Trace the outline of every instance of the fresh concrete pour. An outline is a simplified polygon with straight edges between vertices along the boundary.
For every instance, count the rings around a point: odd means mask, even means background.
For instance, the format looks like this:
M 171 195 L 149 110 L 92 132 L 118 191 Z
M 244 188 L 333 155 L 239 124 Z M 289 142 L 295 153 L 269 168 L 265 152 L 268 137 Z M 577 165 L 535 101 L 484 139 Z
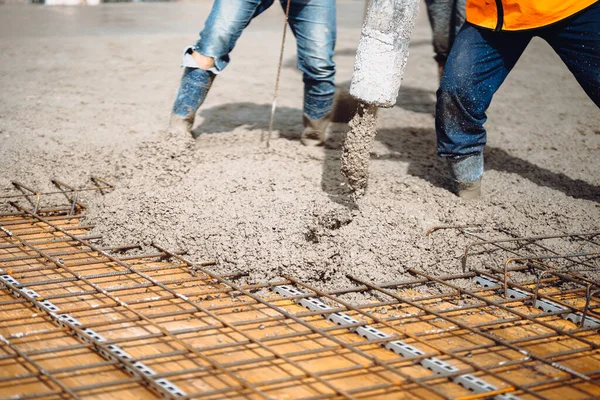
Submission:
M 358 107 L 357 112 L 349 124 L 350 129 L 346 136 L 341 157 L 341 172 L 347 179 L 350 186 L 353 190 L 355 195 L 361 197 L 365 192 L 367 187 L 371 154 L 374 145 L 377 132 L 377 107 L 372 105 L 365 104 L 361 102 Z
M 360 101 L 359 109 L 351 124 L 343 146 L 342 165 L 342 172 L 357 195 L 363 195 L 367 187 L 370 155 L 375 141 L 377 124 L 377 107 L 391 108 L 395 105 L 408 59 L 409 45 L 419 8 L 419 0 L 373 0 L 369 2 L 358 46 L 350 90 L 350 94 Z

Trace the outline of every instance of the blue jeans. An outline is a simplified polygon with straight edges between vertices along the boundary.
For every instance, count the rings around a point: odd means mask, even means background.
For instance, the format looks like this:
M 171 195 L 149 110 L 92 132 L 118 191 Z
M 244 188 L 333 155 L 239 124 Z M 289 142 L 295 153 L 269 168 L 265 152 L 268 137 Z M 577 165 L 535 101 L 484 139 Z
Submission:
M 425 0 L 429 19 L 432 30 L 433 42 L 433 46 L 435 54 L 435 60 L 442 64 L 446 61 L 451 48 L 454 41 L 465 20 L 465 16 L 466 0 Z
M 304 92 L 304 112 L 310 119 L 320 119 L 332 110 L 335 88 L 334 80 L 335 72 L 335 65 L 333 58 L 336 36 L 336 15 L 335 0 L 291 0 L 289 19 L 289 24 L 297 42 L 298 68 L 303 72 Z M 229 55 L 245 27 L 256 17 L 271 6 L 275 0 L 215 0 L 210 14 L 196 44 L 193 48 L 196 52 L 214 59 L 217 72 L 222 71 L 230 61 Z M 280 0 L 285 11 L 287 0 Z M 201 97 L 206 96 L 207 90 L 200 92 Z M 177 114 L 177 106 L 173 109 Z M 200 98 L 198 104 L 204 99 Z
M 487 118 L 486 113 L 493 97 L 533 37 L 538 36 L 547 41 L 560 57 L 595 104 L 600 107 L 600 3 L 596 3 L 583 11 L 560 22 L 547 27 L 525 32 L 495 32 L 476 27 L 468 23 L 460 31 L 450 53 L 437 95 L 436 117 L 437 151 L 441 157 L 460 158 L 481 153 L 486 143 L 486 132 L 483 126 Z M 540 99 L 540 107 L 543 107 L 543 99 Z

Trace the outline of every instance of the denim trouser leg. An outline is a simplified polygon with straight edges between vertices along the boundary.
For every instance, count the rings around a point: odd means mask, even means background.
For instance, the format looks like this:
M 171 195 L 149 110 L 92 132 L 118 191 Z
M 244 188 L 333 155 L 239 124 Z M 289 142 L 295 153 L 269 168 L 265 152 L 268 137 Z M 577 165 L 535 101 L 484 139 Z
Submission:
M 218 71 L 222 70 L 226 67 L 230 60 L 229 54 L 233 49 L 236 43 L 243 31 L 250 23 L 253 19 L 267 9 L 273 4 L 274 0 L 215 0 L 210 14 L 206 21 L 204 29 L 200 33 L 200 37 L 193 49 L 203 55 L 213 58 L 215 61 L 215 66 Z
M 541 33 L 540 37 L 547 41 L 567 66 L 587 94 L 596 105 L 600 108 L 600 3 L 596 3 L 584 11 L 567 20 L 563 24 L 559 24 Z
M 433 35 L 433 46 L 435 54 L 435 60 L 441 63 L 445 62 L 447 58 L 455 38 L 463 24 L 465 20 L 466 8 L 466 0 L 425 0 L 429 19 Z
M 494 32 L 477 28 L 467 23 L 459 33 L 449 56 L 441 83 L 437 93 L 436 116 L 436 131 L 438 143 L 438 154 L 443 157 L 449 157 L 451 170 L 457 183 L 477 181 L 483 172 L 483 162 L 482 153 L 486 140 L 486 132 L 483 126 L 486 120 L 486 111 L 494 95 L 534 35 L 542 37 L 549 43 L 562 59 L 591 99 L 600 107 L 600 3 L 596 3 L 583 11 L 558 23 L 534 31 L 522 32 Z
M 486 111 L 494 94 L 498 89 L 534 35 L 540 36 L 548 42 L 562 59 L 591 99 L 600 107 L 600 3 L 596 3 L 583 11 L 559 23 L 535 31 L 523 32 L 494 32 L 477 28 L 467 23 L 460 32 L 450 53 L 442 81 L 437 93 L 436 116 L 436 132 L 438 140 L 438 155 L 448 157 L 464 156 L 481 152 L 486 142 L 486 133 L 483 125 L 486 120 Z
M 331 111 L 335 89 L 334 81 L 335 65 L 332 58 L 335 44 L 336 32 L 335 0 L 291 0 L 289 23 L 297 40 L 298 54 L 298 65 L 304 76 L 304 112 L 309 118 L 319 119 Z M 229 54 L 234 47 L 243 30 L 253 19 L 271 6 L 275 0 L 215 0 L 210 14 L 196 44 L 193 49 L 199 53 L 214 59 L 216 72 L 220 72 L 226 67 L 230 60 Z M 182 87 L 193 88 L 195 83 L 208 87 L 207 83 L 211 72 L 186 68 L 182 82 Z M 194 96 L 188 96 L 187 101 L 179 110 L 189 109 L 189 104 L 195 104 L 197 109 L 204 99 L 208 90 L 187 90 Z M 285 9 L 288 0 L 280 0 Z
M 229 61 L 229 54 L 243 30 L 253 18 L 272 5 L 273 0 L 215 0 L 210 14 L 201 33 L 199 39 L 193 49 L 203 55 L 213 58 L 215 62 L 215 71 L 208 71 L 198 68 L 186 67 L 183 74 L 178 92 L 173 107 L 173 114 L 187 118 L 192 122 L 195 113 L 206 97 L 215 76 L 214 72 L 218 72 L 225 68 Z
M 467 23 L 459 33 L 450 53 L 437 95 L 436 118 L 437 149 L 440 156 L 447 157 L 458 157 L 481 153 L 486 142 L 486 132 L 483 125 L 487 119 L 486 112 L 494 95 L 531 40 L 532 33 L 512 33 L 494 32 L 477 28 Z
M 292 0 L 290 7 L 289 23 L 297 41 L 298 67 L 303 72 L 304 92 L 304 114 L 311 119 L 320 119 L 330 112 L 333 106 L 333 100 L 335 92 L 334 78 L 335 74 L 335 64 L 333 60 L 334 49 L 336 40 L 336 15 L 335 0 Z M 284 10 L 288 0 L 280 0 Z

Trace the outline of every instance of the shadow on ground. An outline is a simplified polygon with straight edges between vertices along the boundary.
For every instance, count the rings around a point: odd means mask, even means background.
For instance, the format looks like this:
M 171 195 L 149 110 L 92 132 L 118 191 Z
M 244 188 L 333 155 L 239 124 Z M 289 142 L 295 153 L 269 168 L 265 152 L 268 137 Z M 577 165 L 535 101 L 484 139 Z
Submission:
M 268 130 L 271 108 L 271 104 L 259 104 L 247 102 L 240 102 L 221 105 L 209 108 L 200 108 L 197 120 L 202 121 L 193 129 L 194 135 L 207 134 L 211 134 L 231 131 L 239 127 L 243 126 L 251 130 L 257 129 L 262 130 Z M 300 129 L 302 118 L 302 110 L 296 108 L 284 107 L 278 107 L 276 111 L 274 126 L 281 132 L 281 136 L 287 137 L 292 135 Z
M 435 111 L 436 96 L 434 92 L 422 89 L 423 88 L 413 87 L 404 85 L 400 88 L 396 104 L 396 106 L 409 111 L 434 115 Z
M 390 159 L 408 163 L 408 174 L 425 180 L 438 187 L 447 188 L 449 183 L 443 162 L 435 155 L 436 146 L 434 129 L 407 127 L 392 129 L 380 129 L 376 139 L 391 151 L 388 155 L 372 157 L 377 160 Z M 503 149 L 487 146 L 485 155 L 486 169 L 518 174 L 536 184 L 558 190 L 569 196 L 580 199 L 600 202 L 600 188 L 579 179 L 573 179 L 562 173 L 553 172 L 510 154 Z M 200 110 L 200 115 L 204 120 L 193 130 L 199 134 L 209 134 L 231 131 L 240 126 L 244 126 L 267 131 L 271 106 L 267 104 L 257 104 L 244 102 L 223 105 Z M 325 156 L 321 183 L 322 189 L 332 200 L 349 208 L 356 207 L 340 170 L 341 145 L 347 126 L 343 124 L 335 124 L 333 132 L 324 149 Z M 289 140 L 299 141 L 301 129 L 302 109 L 283 107 L 276 110 L 275 127 L 280 133 L 280 137 Z M 433 102 L 427 102 L 420 91 L 415 91 L 414 99 L 418 100 L 411 104 L 405 97 L 400 107 L 416 108 L 433 107 Z M 410 92 L 410 88 L 403 89 Z

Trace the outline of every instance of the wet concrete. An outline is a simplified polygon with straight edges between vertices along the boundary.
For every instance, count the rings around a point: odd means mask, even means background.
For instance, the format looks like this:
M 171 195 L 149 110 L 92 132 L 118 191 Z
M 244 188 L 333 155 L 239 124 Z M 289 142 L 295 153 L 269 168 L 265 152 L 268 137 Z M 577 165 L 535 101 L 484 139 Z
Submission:
M 171 135 L 165 130 L 180 76 L 180 50 L 195 40 L 210 7 L 205 3 L 117 4 L 87 7 L 0 6 L 0 188 L 8 187 L 13 179 L 43 190 L 52 176 L 74 185 L 86 185 L 90 175 L 99 175 L 118 185 L 116 190 L 104 196 L 82 193 L 82 200 L 91 207 L 88 223 L 97 224 L 94 233 L 105 235 L 107 245 L 156 242 L 172 249 L 185 248 L 193 260 L 218 259 L 217 272 L 248 271 L 250 280 L 261 281 L 286 273 L 329 287 L 348 285 L 346 273 L 377 281 L 402 279 L 407 266 L 442 273 L 460 271 L 460 257 L 469 240 L 453 232 L 439 232 L 429 238 L 424 235 L 430 226 L 476 223 L 503 226 L 527 235 L 596 230 L 600 225 L 600 139 L 598 110 L 547 44 L 534 40 L 494 99 L 486 126 L 489 131 L 483 198 L 465 203 L 447 190 L 448 176 L 436 158 L 432 110 L 438 80 L 426 13 L 419 14 L 397 107 L 378 112 L 378 133 L 370 157 L 369 191 L 353 206 L 340 173 L 341 140 L 329 142 L 325 148 L 307 148 L 298 143 L 302 127 L 302 75 L 295 69 L 295 38 L 288 36 L 270 151 L 261 140 L 267 128 L 278 57 L 283 14 L 278 4 L 250 25 L 240 39 L 227 69 L 219 76 L 198 115 L 199 139 Z M 339 2 L 339 31 L 336 58 L 339 84 L 350 81 L 363 7 L 360 1 Z M 334 127 L 338 138 L 349 129 L 341 124 Z

